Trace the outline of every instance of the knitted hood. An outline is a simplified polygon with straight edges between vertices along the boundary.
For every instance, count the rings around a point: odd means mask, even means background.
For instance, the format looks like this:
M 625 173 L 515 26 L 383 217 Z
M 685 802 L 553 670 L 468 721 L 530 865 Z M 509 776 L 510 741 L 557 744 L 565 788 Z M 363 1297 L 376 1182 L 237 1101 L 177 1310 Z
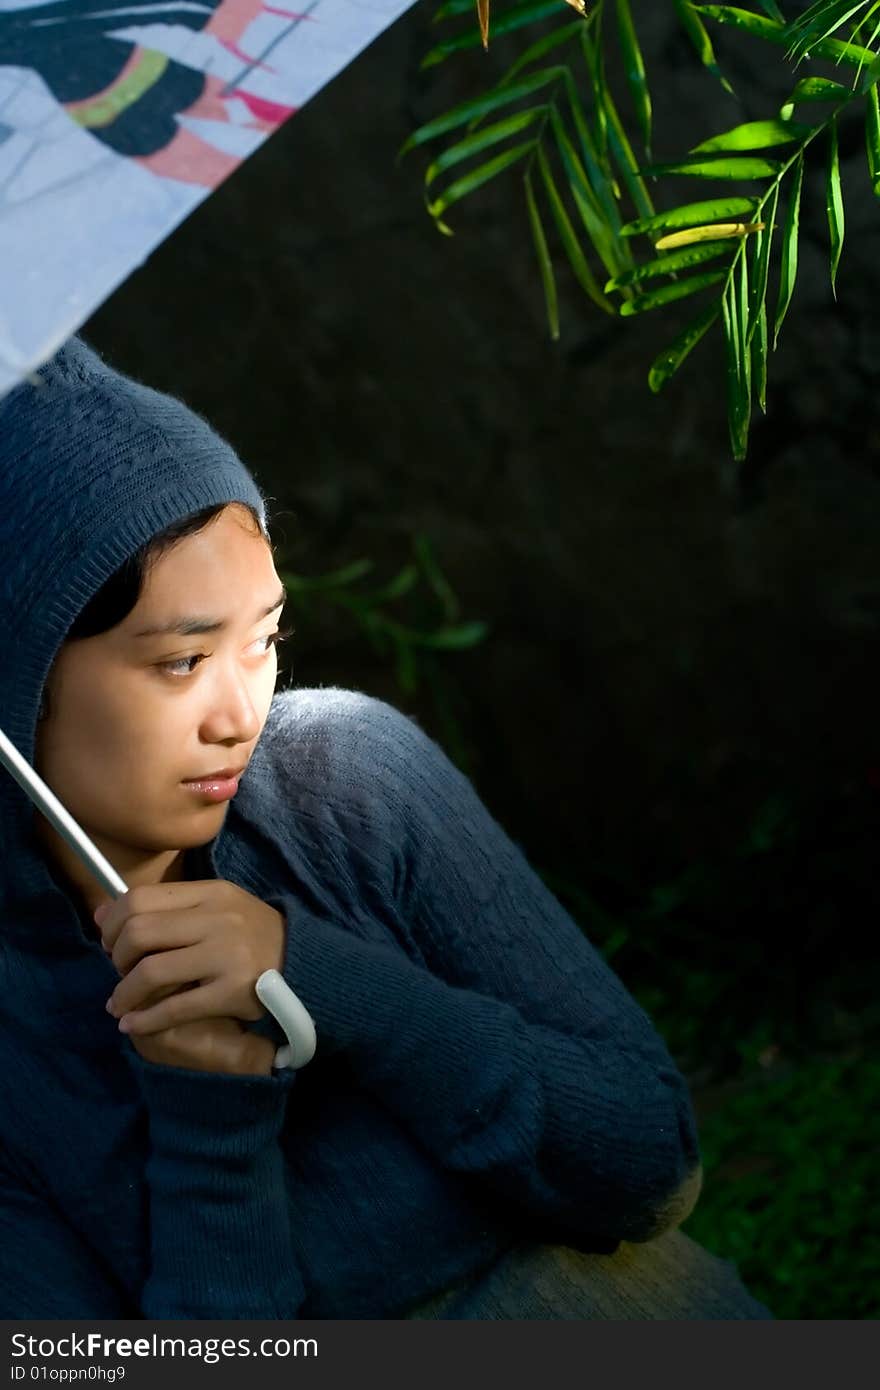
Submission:
M 112 370 L 81 340 L 72 338 L 38 374 L 39 383 L 22 383 L 0 402 L 0 616 L 4 654 L 0 666 L 0 727 L 32 766 L 41 690 L 67 631 L 87 603 L 127 558 L 166 526 L 208 506 L 239 501 L 251 505 L 265 522 L 265 503 L 255 482 L 233 450 L 202 418 L 175 399 L 144 386 Z M 0 900 L 6 917 L 13 902 L 21 907 L 56 890 L 33 834 L 35 812 L 31 802 L 4 767 L 0 768 Z

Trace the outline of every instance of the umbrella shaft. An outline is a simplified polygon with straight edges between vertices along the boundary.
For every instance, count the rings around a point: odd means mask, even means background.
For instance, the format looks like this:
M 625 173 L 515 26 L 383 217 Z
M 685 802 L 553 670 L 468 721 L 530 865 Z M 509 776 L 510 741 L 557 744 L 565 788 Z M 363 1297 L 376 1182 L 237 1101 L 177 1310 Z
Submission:
M 78 856 L 106 892 L 115 899 L 128 892 L 128 886 L 111 864 L 93 843 L 46 784 L 22 756 L 4 733 L 0 729 L 0 761 L 26 793 L 34 804 Z

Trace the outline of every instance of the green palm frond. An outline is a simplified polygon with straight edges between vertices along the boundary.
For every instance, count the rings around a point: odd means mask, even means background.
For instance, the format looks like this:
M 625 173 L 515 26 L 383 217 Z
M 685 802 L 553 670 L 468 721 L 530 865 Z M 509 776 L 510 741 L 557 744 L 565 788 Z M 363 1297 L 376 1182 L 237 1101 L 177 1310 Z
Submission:
M 738 272 L 727 278 L 722 295 L 722 313 L 727 364 L 728 421 L 734 457 L 738 459 L 745 457 L 752 406 L 751 357 L 746 340 L 748 312 L 748 273 L 746 256 L 740 256 L 738 263 Z
M 835 117 L 831 120 L 829 134 L 829 150 L 827 170 L 827 194 L 826 203 L 831 243 L 831 279 L 832 291 L 836 299 L 836 278 L 844 237 L 844 212 L 839 164 L 837 121 Z
M 775 319 L 773 348 L 776 349 L 780 330 L 791 300 L 797 273 L 799 237 L 799 223 L 800 201 L 803 176 L 803 157 L 801 153 L 797 161 L 788 204 L 786 220 L 783 236 L 782 258 L 779 282 L 779 291 Z
M 654 393 L 658 393 L 709 329 L 715 324 L 721 312 L 721 304 L 713 303 L 693 322 L 689 325 L 670 347 L 664 350 L 655 360 L 649 372 L 649 386 Z
M 641 283 L 645 280 L 655 278 L 661 275 L 669 275 L 713 259 L 732 254 L 734 249 L 731 239 L 721 238 L 694 244 L 672 254 L 668 254 L 644 263 L 609 280 L 605 287 L 606 292 Z
M 517 30 L 559 14 L 560 8 L 559 0 L 526 0 L 526 3 L 517 4 L 493 15 L 492 32 L 494 37 Z M 423 58 L 421 65 L 423 69 L 434 67 L 454 54 L 483 46 L 481 31 L 468 23 L 456 35 L 437 44 Z M 472 16 L 475 9 L 471 0 L 465 6 L 453 0 L 453 4 L 444 6 L 435 19 L 465 15 Z
M 560 337 L 560 308 L 555 261 L 561 253 L 582 292 L 598 310 L 626 320 L 698 296 L 698 311 L 648 369 L 650 391 L 662 391 L 708 332 L 720 324 L 725 350 L 728 427 L 734 458 L 745 458 L 754 404 L 766 412 L 768 354 L 776 350 L 797 279 L 802 187 L 806 165 L 823 151 L 832 290 L 835 295 L 846 226 L 839 157 L 839 129 L 854 104 L 864 103 L 865 148 L 872 190 L 880 198 L 880 0 L 819 0 L 791 21 L 776 0 L 760 0 L 757 9 L 669 0 L 702 66 L 732 94 L 716 55 L 710 29 L 732 27 L 776 48 L 793 71 L 791 94 L 777 114 L 742 122 L 696 142 L 689 151 L 651 162 L 657 115 L 638 31 L 639 10 L 635 0 L 598 0 L 575 21 L 563 3 L 518 2 L 492 12 L 493 35 L 541 24 L 500 80 L 488 90 L 417 129 L 401 152 L 451 136 L 425 172 L 425 202 L 439 229 L 449 234 L 446 211 L 513 168 L 521 174 L 551 336 Z M 472 0 L 447 0 L 436 18 L 468 25 L 430 50 L 425 66 L 479 42 Z M 683 177 L 716 183 L 717 193 L 657 211 L 653 199 Z M 803 72 L 804 63 L 834 63 L 838 73 Z M 644 162 L 634 154 L 633 140 L 644 150 Z M 775 285 L 775 308 L 768 307 L 771 285 Z M 643 237 L 648 255 L 636 255 Z
M 558 302 L 555 278 L 539 210 L 534 193 L 531 170 L 524 177 L 528 213 L 544 290 L 548 319 L 551 335 L 555 339 L 559 338 Z
M 641 131 L 646 154 L 650 158 L 652 119 L 652 105 L 647 83 L 645 67 L 630 7 L 629 0 L 615 0 L 622 52 L 625 62 L 627 78 L 633 103 Z
M 873 85 L 866 95 L 866 110 L 865 121 L 866 147 L 871 184 L 874 195 L 880 197 L 880 103 L 876 85 Z
M 750 151 L 775 147 L 801 140 L 811 131 L 812 127 L 781 120 L 769 120 L 742 124 L 728 131 L 704 141 L 693 148 L 693 153 L 705 152 Z
M 747 343 L 751 344 L 762 313 L 766 316 L 766 296 L 773 234 L 775 230 L 779 188 L 778 182 L 774 187 L 767 207 L 765 224 L 757 228 L 753 241 L 753 285 L 747 330 Z
M 877 8 L 871 0 L 839 0 L 818 0 L 788 26 L 792 41 L 788 56 L 797 61 L 808 55 L 816 43 L 832 38 L 835 32 L 855 16 L 862 16 L 851 29 L 851 37 L 860 29 L 867 10 Z
M 695 5 L 697 13 L 718 23 L 736 28 L 786 49 L 789 56 L 795 56 L 792 52 L 792 27 L 780 19 L 775 19 L 733 6 L 717 5 Z M 808 46 L 800 50 L 797 62 L 811 58 L 826 59 L 837 64 L 842 63 L 861 69 L 865 64 L 873 61 L 877 55 L 871 49 L 815 32 L 812 36 Z
M 688 0 L 673 0 L 678 20 L 700 59 L 702 63 L 731 95 L 735 95 L 733 88 L 722 72 L 718 63 L 710 36 L 698 13 L 695 5 Z

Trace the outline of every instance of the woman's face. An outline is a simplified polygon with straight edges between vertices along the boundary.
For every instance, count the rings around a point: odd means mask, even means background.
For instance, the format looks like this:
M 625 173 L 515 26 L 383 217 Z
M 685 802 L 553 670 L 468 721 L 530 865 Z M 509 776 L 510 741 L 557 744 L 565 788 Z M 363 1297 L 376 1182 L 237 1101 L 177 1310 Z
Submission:
M 63 644 L 49 677 L 49 716 L 37 725 L 36 768 L 63 804 L 117 866 L 155 854 L 206 843 L 220 831 L 229 801 L 210 802 L 183 782 L 247 764 L 266 721 L 276 682 L 278 654 L 269 637 L 278 630 L 283 592 L 268 543 L 249 529 L 240 509 L 232 504 L 203 530 L 180 541 L 153 563 L 136 606 L 118 627 L 94 637 Z M 211 633 L 139 635 L 146 629 L 195 621 L 221 625 Z

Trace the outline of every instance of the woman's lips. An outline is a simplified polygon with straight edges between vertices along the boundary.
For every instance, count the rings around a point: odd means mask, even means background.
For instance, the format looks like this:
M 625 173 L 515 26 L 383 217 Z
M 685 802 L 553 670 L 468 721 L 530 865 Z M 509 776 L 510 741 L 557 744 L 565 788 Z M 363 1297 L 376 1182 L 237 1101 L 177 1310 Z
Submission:
M 241 773 L 231 778 L 214 778 L 182 782 L 183 786 L 208 800 L 215 802 L 221 802 L 232 798 L 237 792 Z

